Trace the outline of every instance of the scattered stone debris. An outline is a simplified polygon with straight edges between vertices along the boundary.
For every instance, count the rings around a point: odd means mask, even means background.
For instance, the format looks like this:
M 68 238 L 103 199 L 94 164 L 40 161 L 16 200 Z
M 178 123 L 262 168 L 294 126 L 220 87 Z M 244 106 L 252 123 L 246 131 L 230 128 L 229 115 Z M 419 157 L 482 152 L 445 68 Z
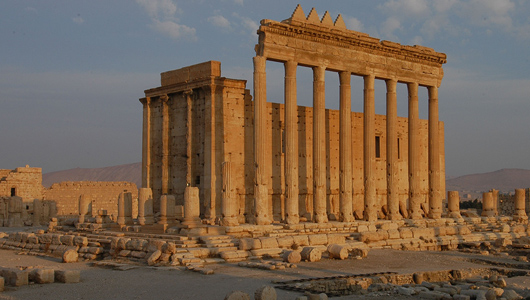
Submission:
M 347 295 L 367 295 L 378 297 L 397 295 L 417 297 L 423 299 L 520 299 L 530 296 L 530 290 L 523 291 L 525 295 L 521 295 L 517 291 L 507 288 L 506 277 L 512 274 L 501 269 L 467 269 L 458 270 L 423 272 L 411 274 L 379 273 L 348 275 L 273 282 L 281 289 L 303 292 L 306 298 L 300 297 L 296 299 L 328 299 L 326 298 L 317 298 L 317 295 L 325 295 L 331 297 L 335 297 Z M 524 274 L 514 273 L 518 276 L 530 275 L 529 271 Z
M 81 274 L 79 270 L 56 270 L 48 268 L 33 267 L 19 268 L 8 268 L 0 267 L 0 292 L 5 291 L 5 286 L 18 287 L 25 286 L 31 284 L 48 284 L 56 282 L 63 283 L 76 283 L 80 282 Z

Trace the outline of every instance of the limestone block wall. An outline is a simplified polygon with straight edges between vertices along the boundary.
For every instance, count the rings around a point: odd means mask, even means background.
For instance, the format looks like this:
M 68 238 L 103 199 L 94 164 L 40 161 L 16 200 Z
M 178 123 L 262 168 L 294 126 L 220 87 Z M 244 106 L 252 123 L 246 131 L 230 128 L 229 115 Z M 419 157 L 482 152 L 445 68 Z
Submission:
M 44 200 L 51 200 L 55 202 L 57 207 L 57 215 L 61 216 L 78 215 L 79 212 L 78 205 L 79 198 L 83 193 L 87 198 L 92 200 L 92 215 L 97 214 L 98 209 L 106 210 L 109 215 L 117 216 L 118 210 L 118 198 L 120 193 L 125 191 L 133 193 L 133 217 L 137 216 L 137 208 L 138 191 L 136 184 L 128 182 L 107 182 L 87 181 L 69 182 L 54 183 L 50 188 L 45 190 L 44 195 Z
M 43 188 L 42 183 L 42 168 L 24 167 L 20 167 L 13 170 L 0 170 L 0 196 L 10 197 L 11 195 L 22 197 L 23 201 L 31 208 L 34 199 L 42 199 Z

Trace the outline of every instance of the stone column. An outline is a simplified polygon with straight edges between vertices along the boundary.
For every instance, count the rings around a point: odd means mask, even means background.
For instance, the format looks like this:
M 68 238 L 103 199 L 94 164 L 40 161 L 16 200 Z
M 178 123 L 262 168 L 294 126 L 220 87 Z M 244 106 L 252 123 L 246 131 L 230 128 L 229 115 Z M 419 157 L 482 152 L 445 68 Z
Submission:
M 364 76 L 364 121 L 363 136 L 364 148 L 363 152 L 364 160 L 364 185 L 365 189 L 364 194 L 364 219 L 368 221 L 373 221 L 377 220 L 377 200 L 374 171 L 375 163 L 375 119 L 374 88 L 375 76 L 371 74 Z
M 429 218 L 434 219 L 440 219 L 442 211 L 441 177 L 440 158 L 439 128 L 438 91 L 437 86 L 428 86 L 429 104 L 428 139 L 429 181 Z
M 399 171 L 398 164 L 397 166 L 398 160 L 397 126 L 398 128 L 397 119 L 397 96 L 396 92 L 397 82 L 394 78 L 386 80 L 387 92 L 386 96 L 387 112 L 386 126 L 387 136 L 387 200 L 388 214 L 387 218 L 391 220 L 401 220 L 401 215 L 399 211 L 399 195 L 398 190 L 399 188 L 397 175 Z
M 460 200 L 458 191 L 448 191 L 448 205 L 449 217 L 451 218 L 455 218 L 459 219 L 463 217 L 461 216 L 460 211 Z
M 321 66 L 313 67 L 314 82 L 313 80 L 313 164 L 314 192 L 313 197 L 315 222 L 320 223 L 328 222 L 326 207 L 326 148 L 325 99 L 325 67 Z
M 340 220 L 344 222 L 351 222 L 354 220 L 353 213 L 353 203 L 352 196 L 353 192 L 352 185 L 352 137 L 351 114 L 351 73 L 346 71 L 339 72 L 340 90 L 340 124 L 339 133 L 340 137 L 339 142 L 339 168 L 340 174 L 339 178 L 340 182 L 339 200 L 340 204 Z
M 38 199 L 34 199 L 33 204 L 33 222 L 32 226 L 41 226 L 40 221 L 42 213 L 42 205 L 40 200 Z
M 420 179 L 421 181 L 419 159 L 420 161 L 419 136 L 419 119 L 418 96 L 418 83 L 408 83 L 408 108 L 409 112 L 408 121 L 408 126 L 409 132 L 408 131 L 409 146 L 408 152 L 409 176 L 409 196 L 410 218 L 413 219 L 422 219 L 421 210 L 421 203 L 422 199 L 420 193 Z
M 140 225 L 150 225 L 154 224 L 154 217 L 153 212 L 154 212 L 152 191 L 151 188 L 140 188 L 138 194 L 138 221 Z
M 514 202 L 515 208 L 514 216 L 513 217 L 514 221 L 519 221 L 517 222 L 523 221 L 527 221 L 528 217 L 525 210 L 525 189 L 516 189 L 515 192 Z
M 175 219 L 175 197 L 172 195 L 161 195 L 160 200 L 160 217 L 158 223 L 161 224 L 170 224 L 174 223 Z
M 162 165 L 161 170 L 162 168 L 161 181 L 161 194 L 167 194 L 169 191 L 169 151 L 170 153 L 169 146 L 169 107 L 168 103 L 169 97 L 166 95 L 159 97 L 162 102 Z
M 499 190 L 493 189 L 491 190 L 493 197 L 493 206 L 494 215 L 497 216 L 499 215 L 498 211 L 499 195 Z
M 254 66 L 254 146 L 255 168 L 255 186 L 254 190 L 255 206 L 255 222 L 259 225 L 266 225 L 271 223 L 271 213 L 268 201 L 268 180 L 265 171 L 265 152 L 264 145 L 266 144 L 267 120 L 268 115 L 266 101 L 266 58 L 262 56 L 257 56 L 253 58 Z
M 224 226 L 235 226 L 239 225 L 238 221 L 238 217 L 239 205 L 236 192 L 235 191 L 232 183 L 231 166 L 231 162 L 224 162 L 222 166 L 222 173 L 223 175 L 222 180 L 223 184 L 222 197 L 222 217 L 221 224 Z
M 151 146 L 151 106 L 150 108 L 151 98 L 148 97 L 140 99 L 140 101 L 143 105 L 143 115 L 142 148 L 142 187 L 149 188 L 151 184 L 150 182 Z
M 132 193 L 128 192 L 123 192 L 119 194 L 118 205 L 118 216 L 117 223 L 120 225 L 131 225 L 133 224 L 132 217 Z
M 89 213 L 92 210 L 90 209 L 91 203 L 91 199 L 90 199 L 83 194 L 81 194 L 78 201 L 79 217 L 79 223 L 83 223 L 86 221 L 86 217 Z
M 200 212 L 200 208 L 199 187 L 189 187 L 189 186 L 185 188 L 184 199 L 184 219 L 182 225 L 187 228 L 193 228 L 201 226 Z
M 297 107 L 297 86 L 296 79 L 297 63 L 294 61 L 288 61 L 284 63 L 285 71 L 285 131 L 285 192 L 286 224 L 299 224 L 299 206 L 298 167 L 298 140 Z
M 491 192 L 484 192 L 483 195 L 483 204 L 481 216 L 484 217 L 490 217 L 494 216 L 493 209 L 493 196 Z

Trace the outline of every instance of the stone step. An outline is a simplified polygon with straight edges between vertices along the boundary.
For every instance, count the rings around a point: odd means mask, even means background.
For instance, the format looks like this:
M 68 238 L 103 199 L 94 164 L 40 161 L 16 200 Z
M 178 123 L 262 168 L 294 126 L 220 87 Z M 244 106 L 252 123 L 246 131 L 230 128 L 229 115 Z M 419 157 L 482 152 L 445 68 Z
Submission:
M 219 255 L 221 253 L 229 251 L 236 251 L 239 249 L 236 247 L 218 247 L 214 248 L 209 248 L 211 254 L 214 255 Z
M 237 244 L 233 243 L 227 242 L 229 243 L 220 243 L 212 244 L 208 243 L 204 244 L 207 248 L 218 248 L 231 247 L 235 247 L 236 245 Z

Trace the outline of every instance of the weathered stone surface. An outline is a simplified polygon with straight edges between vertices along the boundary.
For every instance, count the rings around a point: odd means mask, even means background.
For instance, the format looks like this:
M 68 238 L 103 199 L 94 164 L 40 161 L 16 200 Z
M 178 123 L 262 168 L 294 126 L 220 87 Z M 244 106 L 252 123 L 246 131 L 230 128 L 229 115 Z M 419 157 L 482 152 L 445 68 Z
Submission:
M 321 261 L 322 253 L 318 248 L 313 247 L 304 247 L 301 252 L 301 258 L 306 261 L 313 262 Z
M 299 263 L 301 260 L 301 255 L 299 251 L 285 251 L 283 254 L 283 260 L 284 262 L 293 263 Z
M 225 296 L 224 300 L 250 300 L 250 296 L 246 293 L 241 291 L 232 291 Z
M 327 250 L 329 253 L 330 258 L 338 259 L 343 260 L 347 258 L 348 258 L 348 249 L 345 247 L 340 245 L 334 244 L 332 244 L 328 246 Z
M 273 287 L 266 285 L 263 286 L 256 290 L 254 296 L 255 300 L 275 300 L 277 299 L 277 295 L 276 291 Z
M 68 249 L 70 250 L 66 250 L 62 255 L 62 262 L 66 263 L 70 263 L 77 262 L 78 260 L 78 252 L 72 249 Z
M 80 271 L 78 270 L 55 270 L 55 281 L 63 283 L 78 283 L 80 280 Z
M 0 269 L 0 276 L 2 276 L 3 277 L 5 281 L 5 285 L 19 287 L 17 286 L 27 285 L 29 281 L 29 272 L 16 269 Z
M 162 254 L 163 253 L 159 250 L 155 250 L 147 259 L 147 262 L 150 266 L 155 264 L 158 259 L 159 259 Z
M 37 268 L 39 269 L 34 269 L 30 271 L 29 276 L 29 280 L 36 283 L 41 284 L 49 283 L 53 283 L 55 279 L 54 270 L 52 269 L 43 269 Z

